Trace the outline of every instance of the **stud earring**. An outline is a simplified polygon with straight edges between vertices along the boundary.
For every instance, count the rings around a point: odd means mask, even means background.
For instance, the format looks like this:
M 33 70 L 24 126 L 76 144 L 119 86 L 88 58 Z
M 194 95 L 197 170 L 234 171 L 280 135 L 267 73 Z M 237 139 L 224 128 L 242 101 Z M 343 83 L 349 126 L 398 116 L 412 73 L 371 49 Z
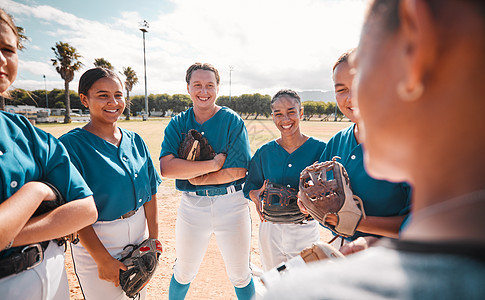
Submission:
M 411 102 L 416 100 L 420 97 L 421 97 L 424 91 L 424 87 L 422 83 L 420 82 L 415 85 L 413 89 L 409 89 L 403 81 L 401 81 L 397 86 L 397 92 L 400 98 L 405 101 L 407 102 Z

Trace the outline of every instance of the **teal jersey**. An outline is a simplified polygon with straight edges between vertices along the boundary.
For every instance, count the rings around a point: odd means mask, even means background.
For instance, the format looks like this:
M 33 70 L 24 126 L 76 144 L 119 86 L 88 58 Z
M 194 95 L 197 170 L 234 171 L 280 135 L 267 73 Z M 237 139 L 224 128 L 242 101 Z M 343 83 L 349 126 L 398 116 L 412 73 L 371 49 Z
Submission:
M 60 139 L 67 149 L 74 164 L 92 190 L 98 213 L 98 221 L 109 221 L 114 220 L 128 212 L 139 208 L 145 203 L 151 200 L 152 195 L 156 194 L 161 179 L 155 168 L 146 144 L 138 134 L 121 128 L 122 138 L 118 147 L 91 133 L 81 128 L 76 128 L 60 137 Z
M 0 189 L 1 203 L 10 197 L 20 189 L 26 183 L 32 181 L 46 181 L 57 187 L 57 188 L 67 201 L 84 198 L 93 194 L 77 170 L 71 163 L 68 153 L 62 144 L 53 136 L 35 127 L 23 116 L 0 111 Z
M 395 216 L 408 214 L 410 210 L 411 192 L 410 186 L 405 182 L 395 183 L 383 180 L 377 180 L 368 175 L 364 167 L 362 144 L 357 144 L 354 134 L 354 129 L 355 123 L 353 125 L 340 131 L 329 140 L 326 148 L 319 160 L 320 161 L 330 161 L 335 155 L 341 158 L 339 161 L 345 168 L 348 174 L 353 193 L 361 198 L 363 202 L 366 215 L 371 216 Z M 361 233 L 357 233 L 352 239 L 358 237 Z
M 244 122 L 237 113 L 226 107 L 221 107 L 216 114 L 202 124 L 199 124 L 195 119 L 193 107 L 173 117 L 165 129 L 164 135 L 164 139 L 161 146 L 160 158 L 171 154 L 178 159 L 177 151 L 181 143 L 190 129 L 194 129 L 201 133 L 208 141 L 216 153 L 225 153 L 227 156 L 222 168 L 243 168 L 247 169 L 250 159 L 250 149 L 247 131 Z M 176 188 L 181 191 L 193 192 L 243 184 L 246 178 L 242 178 L 233 182 L 216 185 L 192 185 L 186 180 L 176 179 Z
M 252 158 L 249 167 L 246 182 L 243 190 L 245 197 L 249 199 L 249 192 L 260 188 L 266 180 L 299 190 L 299 180 L 301 171 L 308 166 L 318 161 L 327 144 L 310 136 L 307 141 L 290 154 L 274 140 L 265 144 L 258 149 Z

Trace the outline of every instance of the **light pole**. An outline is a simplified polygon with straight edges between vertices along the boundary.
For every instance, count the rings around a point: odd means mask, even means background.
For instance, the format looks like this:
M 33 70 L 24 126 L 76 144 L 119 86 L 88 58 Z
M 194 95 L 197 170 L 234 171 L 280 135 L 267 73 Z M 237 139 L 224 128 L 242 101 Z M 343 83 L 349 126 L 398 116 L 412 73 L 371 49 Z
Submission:
M 230 99 L 229 99 L 231 102 L 231 94 L 232 78 L 232 71 L 233 71 L 235 67 L 231 65 L 229 66 L 230 76 L 230 94 L 229 92 Z
M 146 33 L 149 26 L 148 22 L 145 20 L 144 20 L 141 25 L 140 31 L 141 30 L 143 34 L 143 43 L 144 63 L 144 71 L 145 91 L 145 113 L 143 116 L 143 121 L 149 120 L 148 119 L 148 107 L 147 88 L 147 82 L 146 67 L 146 63 L 145 44 L 145 33 Z
M 45 91 L 46 105 L 46 109 L 48 109 L 48 98 L 46 86 L 46 78 L 45 74 L 43 75 L 45 87 Z

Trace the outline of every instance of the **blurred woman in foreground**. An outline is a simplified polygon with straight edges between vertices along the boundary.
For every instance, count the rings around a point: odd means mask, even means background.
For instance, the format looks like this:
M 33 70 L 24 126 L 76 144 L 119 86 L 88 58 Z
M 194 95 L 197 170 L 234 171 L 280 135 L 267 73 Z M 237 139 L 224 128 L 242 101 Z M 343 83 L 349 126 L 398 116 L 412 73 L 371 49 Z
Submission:
M 359 111 L 357 120 L 363 135 L 366 168 L 372 176 L 393 181 L 409 181 L 413 188 L 413 205 L 409 222 L 402 232 L 400 241 L 387 240 L 378 246 L 352 256 L 345 261 L 331 265 L 325 262 L 311 264 L 308 269 L 291 273 L 268 291 L 267 299 L 294 299 L 296 295 L 302 299 L 382 298 L 405 299 L 481 299 L 485 293 L 485 234 L 483 230 L 485 226 L 485 160 L 482 153 L 485 148 L 485 121 L 483 117 L 485 88 L 485 2 L 476 0 L 378 0 L 370 2 L 356 57 L 352 63 L 356 70 L 353 87 Z M 462 107 L 468 108 L 465 117 L 456 110 Z

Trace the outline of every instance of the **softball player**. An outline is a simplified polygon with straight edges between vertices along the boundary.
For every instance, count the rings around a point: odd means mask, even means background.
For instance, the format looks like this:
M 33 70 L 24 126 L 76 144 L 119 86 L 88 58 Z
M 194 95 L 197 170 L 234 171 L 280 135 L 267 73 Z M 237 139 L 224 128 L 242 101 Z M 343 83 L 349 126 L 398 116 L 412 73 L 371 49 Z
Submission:
M 317 161 L 325 148 L 325 142 L 302 134 L 300 130 L 299 123 L 303 115 L 300 97 L 294 90 L 280 90 L 271 100 L 272 117 L 275 125 L 281 133 L 281 137 L 267 143 L 258 149 L 252 158 L 249 166 L 247 179 L 243 190 L 246 197 L 255 203 L 262 222 L 259 228 L 259 244 L 261 259 L 264 271 L 269 270 L 299 254 L 301 250 L 320 240 L 319 226 L 317 221 L 312 219 L 298 224 L 281 224 L 265 221 L 262 216 L 260 194 L 265 190 L 265 180 L 287 186 L 298 190 L 300 173 L 304 168 Z
M 184 299 L 191 281 L 195 278 L 210 240 L 211 234 L 215 235 L 224 260 L 230 281 L 234 285 L 238 299 L 250 299 L 254 294 L 254 286 L 249 265 L 250 251 L 251 227 L 248 203 L 241 191 L 250 158 L 250 151 L 247 131 L 243 121 L 237 114 L 228 108 L 215 105 L 220 79 L 218 72 L 212 65 L 197 63 L 188 68 L 186 76 L 187 88 L 193 102 L 193 107 L 173 118 L 166 128 L 160 156 L 160 165 L 162 176 L 176 179 L 176 188 L 183 192 L 176 223 L 176 259 L 169 291 L 169 299 Z M 185 135 L 191 129 L 195 129 L 203 134 L 218 154 L 212 161 L 189 161 L 178 158 L 177 150 Z
M 90 122 L 82 128 L 77 128 L 64 135 L 60 139 L 66 147 L 74 164 L 92 190 L 99 215 L 97 222 L 80 231 L 81 244 L 71 246 L 75 271 L 86 299 L 128 299 L 119 285 L 119 272 L 127 268 L 118 260 L 124 247 L 130 244 L 138 244 L 148 237 L 158 239 L 158 215 L 156 193 L 161 180 L 155 169 L 146 145 L 138 134 L 118 127 L 117 120 L 125 108 L 125 103 L 121 81 L 115 73 L 103 68 L 95 68 L 87 71 L 81 77 L 79 83 L 79 94 L 82 102 L 90 111 Z M 140 295 L 143 300 L 146 295 L 146 287 Z
M 354 113 L 354 106 L 350 90 L 353 77 L 347 60 L 353 49 L 342 55 L 335 64 L 333 70 L 333 77 L 336 97 L 339 108 L 345 116 L 349 118 L 354 124 L 340 131 L 330 139 L 319 161 L 330 161 L 335 155 L 341 158 L 340 162 L 346 168 L 350 181 L 353 193 L 362 199 L 367 217 L 359 223 L 356 234 L 346 241 L 353 241 L 360 237 L 364 237 L 341 249 L 344 255 L 367 247 L 366 243 L 374 242 L 377 236 L 385 236 L 397 238 L 400 227 L 410 208 L 410 186 L 405 183 L 393 183 L 382 180 L 377 180 L 369 176 L 364 167 L 360 132 Z M 338 249 L 345 241 L 340 238 L 332 244 Z M 336 225 L 336 217 L 332 215 L 327 218 L 331 225 Z
M 64 247 L 51 240 L 76 231 L 94 222 L 97 214 L 91 191 L 70 161 L 68 154 L 62 144 L 51 135 L 32 126 L 25 117 L 0 111 L 0 261 L 0 294 L 2 299 L 69 299 L 69 291 L 67 277 L 64 267 Z M 4 11 L 0 9 L 0 93 L 3 94 L 15 79 L 18 65 L 17 52 L 18 38 L 16 28 L 11 19 Z M 47 181 L 58 189 L 68 203 L 48 213 L 32 218 L 32 215 L 43 200 L 52 200 L 56 198 L 51 188 L 40 181 Z

